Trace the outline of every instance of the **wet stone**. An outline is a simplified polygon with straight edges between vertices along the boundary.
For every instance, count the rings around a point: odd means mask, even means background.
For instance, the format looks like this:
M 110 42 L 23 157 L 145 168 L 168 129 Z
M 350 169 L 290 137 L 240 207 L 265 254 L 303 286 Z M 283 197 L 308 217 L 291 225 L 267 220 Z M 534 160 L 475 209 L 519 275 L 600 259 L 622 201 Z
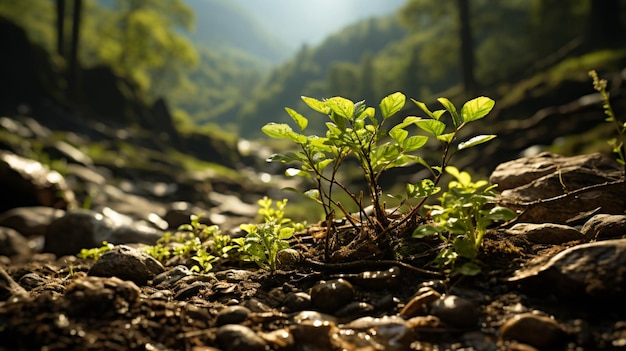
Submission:
M 422 288 L 420 293 L 407 302 L 400 312 L 399 315 L 405 318 L 409 318 L 417 316 L 426 314 L 428 310 L 429 305 L 435 301 L 441 299 L 441 294 L 434 290 L 429 288 Z
M 154 277 L 153 281 L 153 285 L 159 288 L 165 288 L 171 286 L 184 277 L 192 275 L 192 273 L 187 266 L 179 265 L 162 273 L 161 273 Z
M 557 321 L 548 317 L 530 313 L 517 315 L 505 322 L 500 329 L 500 338 L 503 340 L 514 340 L 518 342 L 530 345 L 542 350 L 556 349 L 560 346 L 562 347 L 565 340 L 566 334 Z
M 289 293 L 285 298 L 283 306 L 287 311 L 291 312 L 307 310 L 311 308 L 311 296 L 304 292 L 297 292 L 293 293 Z
M 334 313 L 335 316 L 343 319 L 348 317 L 351 318 L 355 318 L 364 317 L 370 315 L 375 311 L 375 307 L 369 303 L 363 302 L 351 302 L 346 305 L 338 310 Z
M 312 305 L 316 308 L 323 312 L 330 313 L 334 312 L 348 303 L 354 298 L 355 291 L 352 285 L 347 281 L 341 278 L 327 281 L 322 281 L 312 287 L 310 292 Z
M 478 311 L 474 303 L 466 299 L 453 295 L 448 295 L 432 302 L 430 305 L 430 314 L 438 317 L 443 322 L 451 326 L 463 328 L 471 328 L 477 326 L 479 317 Z
M 351 336 L 351 338 L 345 338 L 352 343 L 357 343 L 366 347 L 371 347 L 371 349 L 381 349 L 395 351 L 408 350 L 413 338 L 413 332 L 404 319 L 396 316 L 385 316 L 380 318 L 368 317 L 362 317 L 340 327 L 344 332 L 340 334 L 342 337 Z M 358 341 L 350 340 L 355 337 L 359 339 Z M 350 332 L 355 331 L 356 333 Z
M 251 329 L 245 326 L 239 325 L 230 324 L 219 327 L 216 333 L 216 341 L 223 350 L 228 351 L 265 351 L 267 343 Z
M 186 300 L 194 296 L 200 295 L 202 291 L 206 291 L 210 290 L 210 285 L 203 282 L 198 281 L 188 285 L 184 286 L 175 293 L 174 298 L 175 300 L 182 301 Z
M 249 309 L 243 306 L 239 306 L 229 306 L 219 312 L 216 318 L 216 326 L 220 326 L 230 324 L 239 324 L 243 322 L 247 319 L 251 312 Z

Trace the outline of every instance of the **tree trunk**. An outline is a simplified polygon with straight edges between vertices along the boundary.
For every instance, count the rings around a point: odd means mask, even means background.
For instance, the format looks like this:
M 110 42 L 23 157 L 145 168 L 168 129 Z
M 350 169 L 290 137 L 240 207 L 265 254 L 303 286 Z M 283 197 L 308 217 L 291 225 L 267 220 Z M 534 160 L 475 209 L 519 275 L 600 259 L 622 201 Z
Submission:
M 624 43 L 624 30 L 620 19 L 621 9 L 620 0 L 590 0 L 590 6 L 586 42 L 587 47 L 594 49 L 619 46 Z
M 56 0 L 56 29 L 57 51 L 60 56 L 64 57 L 64 28 L 65 20 L 64 22 L 65 16 L 65 0 Z
M 474 91 L 476 87 L 476 83 L 474 75 L 474 69 L 475 63 L 473 39 L 472 36 L 470 23 L 469 4 L 469 0 L 457 0 L 457 4 L 459 16 L 459 27 L 460 31 L 459 34 L 461 47 L 460 50 L 460 60 L 462 76 L 462 82 L 466 92 L 470 92 Z
M 78 69 L 78 53 L 79 43 L 80 23 L 82 7 L 82 0 L 74 0 L 74 4 L 72 18 L 72 25 L 71 48 L 69 60 L 68 77 L 68 89 L 72 92 L 74 92 L 76 85 Z

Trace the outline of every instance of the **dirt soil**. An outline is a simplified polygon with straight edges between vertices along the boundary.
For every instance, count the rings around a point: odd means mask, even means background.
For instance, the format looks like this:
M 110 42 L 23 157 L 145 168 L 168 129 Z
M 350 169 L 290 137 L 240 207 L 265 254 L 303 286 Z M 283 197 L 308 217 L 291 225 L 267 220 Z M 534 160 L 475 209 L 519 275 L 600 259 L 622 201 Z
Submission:
M 235 284 L 214 287 L 214 291 L 198 291 L 182 301 L 166 296 L 155 298 L 156 289 L 149 284 L 141 287 L 141 294 L 135 303 L 119 306 L 115 312 L 105 307 L 77 306 L 61 302 L 65 289 L 72 281 L 85 276 L 92 262 L 69 257 L 58 258 L 44 254 L 5 266 L 6 271 L 16 280 L 28 273 L 34 273 L 47 278 L 46 283 L 30 291 L 29 297 L 15 298 L 0 303 L 0 350 L 220 350 L 215 348 L 216 316 L 225 306 L 255 302 L 276 308 L 260 314 L 245 323 L 255 331 L 269 331 L 289 326 L 288 313 L 279 312 L 280 303 L 274 296 L 277 290 L 307 291 L 320 280 L 371 270 L 387 269 L 395 265 L 392 259 L 380 262 L 361 260 L 348 264 L 322 264 L 314 263 L 321 257 L 323 240 L 315 241 L 305 237 L 298 246 L 308 257 L 308 263 L 299 263 L 294 270 L 283 270 L 271 273 L 249 267 L 250 277 Z M 626 327 L 623 315 L 609 306 L 603 310 L 585 308 L 589 301 L 561 301 L 550 294 L 549 286 L 542 292 L 529 294 L 520 287 L 506 282 L 516 269 L 532 260 L 543 259 L 577 242 L 560 245 L 535 245 L 518 238 L 499 236 L 493 233 L 486 236 L 481 257 L 484 272 L 474 277 L 446 277 L 420 272 L 420 268 L 427 268 L 436 251 L 434 242 L 431 248 L 403 258 L 399 285 L 392 288 L 359 288 L 355 301 L 379 301 L 387 295 L 401 303 L 389 303 L 386 309 L 373 312 L 375 316 L 398 314 L 403 302 L 407 302 L 420 286 L 429 285 L 442 292 L 467 297 L 479 305 L 480 325 L 468 330 L 442 327 L 421 329 L 416 335 L 413 350 L 477 350 L 460 342 L 462 335 L 471 331 L 480 332 L 488 339 L 497 340 L 500 326 L 514 315 L 527 311 L 541 311 L 553 316 L 568 333 L 569 340 L 563 350 L 616 350 L 621 348 L 613 341 L 626 338 Z M 501 350 L 512 350 L 499 343 Z

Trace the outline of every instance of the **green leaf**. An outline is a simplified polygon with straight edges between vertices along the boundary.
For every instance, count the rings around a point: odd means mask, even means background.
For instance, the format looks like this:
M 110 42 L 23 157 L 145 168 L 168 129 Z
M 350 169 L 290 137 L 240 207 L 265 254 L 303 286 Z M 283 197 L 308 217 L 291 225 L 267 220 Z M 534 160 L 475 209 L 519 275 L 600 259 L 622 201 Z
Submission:
M 351 120 L 353 119 L 354 110 L 355 106 L 351 100 L 337 96 L 339 97 L 334 97 L 326 101 L 329 108 L 337 115 L 346 119 Z
M 489 141 L 497 137 L 495 136 L 497 135 L 479 135 L 469 139 L 466 141 L 459 143 L 458 148 L 458 150 L 460 150 L 475 146 Z
M 307 137 L 301 134 L 295 133 L 289 125 L 282 123 L 269 123 L 262 127 L 262 131 L 267 135 L 273 138 L 280 139 L 286 139 L 298 144 L 302 144 L 306 143 Z
M 459 127 L 463 121 L 461 119 L 453 103 L 449 100 L 446 98 L 442 97 L 437 99 L 438 102 L 442 104 L 447 111 L 451 114 L 453 121 L 453 123 L 455 127 Z
M 314 110 L 324 114 L 327 115 L 330 113 L 330 109 L 327 105 L 326 102 L 318 100 L 314 98 L 302 96 L 301 98 L 308 106 Z
M 457 272 L 463 275 L 470 276 L 474 276 L 480 273 L 481 272 L 481 268 L 476 263 L 472 262 L 467 262 L 462 265 L 462 266 L 457 268 Z
M 446 126 L 443 122 L 433 119 L 424 119 L 426 120 L 422 120 L 416 121 L 417 126 L 423 130 L 436 136 L 440 136 L 444 131 Z
M 438 119 L 438 117 L 436 118 L 436 117 L 428 108 L 425 103 L 421 102 L 411 98 L 412 101 L 425 113 L 431 118 L 433 119 Z
M 311 189 L 306 191 L 302 194 L 305 196 L 312 199 L 317 200 L 320 198 L 320 194 L 319 190 L 315 189 Z
M 454 241 L 453 246 L 456 251 L 460 256 L 465 258 L 472 259 L 476 258 L 478 251 L 473 240 L 463 236 L 461 236 Z
M 401 142 L 401 146 L 404 151 L 407 152 L 411 152 L 416 150 L 422 147 L 427 143 L 428 137 L 424 136 L 412 136 Z
M 517 216 L 515 212 L 508 208 L 500 206 L 497 206 L 493 208 L 489 210 L 489 211 L 485 217 L 491 220 L 496 221 L 506 221 L 514 219 Z
M 468 122 L 477 120 L 482 118 L 486 116 L 493 108 L 495 104 L 495 101 L 487 97 L 481 96 L 465 103 L 461 110 L 461 114 L 463 121 Z
M 415 184 L 410 184 L 410 183 L 406 185 L 406 189 L 407 197 L 412 198 L 420 198 L 430 196 L 435 194 L 439 192 L 441 188 L 436 186 L 432 180 L 428 179 L 424 179 L 419 182 Z
M 437 136 L 437 139 L 448 144 L 451 143 L 454 138 L 456 133 L 452 132 L 453 133 L 448 133 Z
M 283 239 L 284 240 L 288 239 L 292 237 L 294 233 L 294 228 L 281 228 L 279 231 L 279 239 Z
M 396 92 L 389 95 L 382 99 L 379 105 L 383 119 L 387 119 L 399 111 L 404 107 L 406 100 L 406 96 L 400 92 Z
M 412 237 L 417 238 L 422 238 L 438 234 L 444 231 L 444 228 L 438 226 L 428 225 L 423 225 L 414 230 L 413 234 L 412 232 Z
M 409 133 L 404 129 L 400 127 L 396 126 L 389 131 L 389 135 L 400 144 L 407 138 Z
M 275 123 L 271 122 L 262 127 L 262 131 L 267 135 L 273 138 L 280 139 L 286 139 L 288 133 L 293 131 L 289 125 L 282 123 Z
M 289 177 L 301 176 L 302 177 L 311 178 L 311 175 L 307 172 L 305 172 L 299 169 L 295 168 L 289 168 L 285 170 L 285 175 Z
M 308 124 L 308 119 L 296 111 L 292 109 L 287 107 L 285 109 L 290 116 L 297 124 L 299 126 L 300 130 L 304 131 L 306 128 Z

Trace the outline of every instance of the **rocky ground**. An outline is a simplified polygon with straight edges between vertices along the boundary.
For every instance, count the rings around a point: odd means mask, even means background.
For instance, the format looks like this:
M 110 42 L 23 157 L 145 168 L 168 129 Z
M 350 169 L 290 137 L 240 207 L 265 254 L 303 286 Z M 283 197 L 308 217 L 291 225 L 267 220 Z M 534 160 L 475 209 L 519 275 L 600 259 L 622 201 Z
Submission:
M 472 277 L 448 276 L 434 271 L 430 263 L 437 251 L 437 241 L 423 241 L 419 249 L 404 255 L 402 260 L 355 260 L 338 264 L 321 263 L 321 243 L 314 239 L 315 224 L 291 241 L 301 254 L 293 262 L 272 273 L 249 266 L 220 266 L 205 275 L 194 272 L 180 262 L 160 263 L 138 249 L 142 244 L 151 244 L 167 230 L 185 222 L 191 212 L 207 210 L 208 217 L 236 227 L 255 208 L 238 198 L 224 194 L 214 197 L 214 207 L 199 209 L 179 203 L 164 207 L 128 192 L 117 193 L 102 184 L 105 203 L 94 203 L 92 210 L 60 210 L 52 207 L 69 198 L 57 196 L 64 185 L 44 170 L 42 184 L 30 188 L 45 205 L 15 207 L 0 215 L 0 350 L 437 350 L 617 350 L 626 348 L 626 321 L 622 302 L 626 289 L 626 188 L 621 167 L 608 157 L 596 154 L 567 158 L 546 153 L 505 163 L 496 169 L 490 179 L 500 184 L 501 203 L 520 211 L 516 221 L 489 231 L 481 253 L 482 273 Z M 33 164 L 3 152 L 4 182 L 13 181 L 20 168 L 30 170 L 29 183 L 37 183 Z M 97 246 L 104 239 L 117 245 L 97 261 L 80 259 L 74 255 L 80 248 Z

